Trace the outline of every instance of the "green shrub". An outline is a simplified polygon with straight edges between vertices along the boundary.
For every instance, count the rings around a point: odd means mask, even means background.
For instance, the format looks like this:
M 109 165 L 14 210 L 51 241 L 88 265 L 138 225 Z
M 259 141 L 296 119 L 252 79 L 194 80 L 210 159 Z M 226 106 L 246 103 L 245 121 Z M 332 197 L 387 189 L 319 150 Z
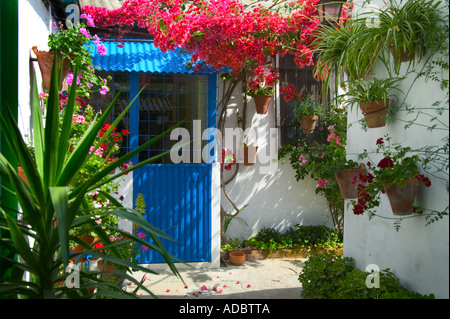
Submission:
M 339 243 L 343 242 L 338 238 L 338 230 L 333 230 L 322 225 L 314 225 L 310 226 L 300 225 L 296 225 L 299 238 L 299 242 L 306 246 L 313 247 L 329 247 L 331 246 L 336 247 L 338 242 Z
M 244 241 L 242 245 L 258 248 L 264 250 L 289 249 L 303 247 L 337 247 L 342 246 L 342 241 L 338 237 L 338 231 L 330 229 L 322 225 L 306 226 L 300 225 L 296 225 L 297 229 L 289 228 L 284 234 L 273 228 L 264 228 L 259 231 L 256 236 Z
M 303 288 L 302 293 L 302 298 L 309 299 L 413 299 L 434 298 L 434 294 L 428 295 L 423 295 L 419 293 L 408 290 L 400 285 L 399 279 L 388 269 L 379 272 L 379 288 L 368 288 L 366 285 L 366 280 L 369 273 L 361 271 L 360 269 L 354 268 L 354 258 L 338 256 L 333 252 L 326 252 L 319 254 L 313 253 L 305 263 L 302 273 L 298 276 Z

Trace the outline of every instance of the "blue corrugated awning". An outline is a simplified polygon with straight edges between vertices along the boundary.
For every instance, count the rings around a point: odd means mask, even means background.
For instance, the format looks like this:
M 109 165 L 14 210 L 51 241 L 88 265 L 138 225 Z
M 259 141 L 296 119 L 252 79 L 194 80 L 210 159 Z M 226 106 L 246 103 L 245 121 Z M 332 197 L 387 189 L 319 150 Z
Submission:
M 170 51 L 163 53 L 159 48 L 155 47 L 152 41 L 125 41 L 118 43 L 114 41 L 106 41 L 102 42 L 105 46 L 108 53 L 104 56 L 100 55 L 96 50 L 93 42 L 86 44 L 93 59 L 93 65 L 107 71 L 133 71 L 142 72 L 165 73 L 192 74 L 213 74 L 219 72 L 211 66 L 203 65 L 199 72 L 194 72 L 193 68 L 188 66 L 186 62 L 190 60 L 192 53 L 182 50 Z M 122 43 L 123 47 L 117 46 Z

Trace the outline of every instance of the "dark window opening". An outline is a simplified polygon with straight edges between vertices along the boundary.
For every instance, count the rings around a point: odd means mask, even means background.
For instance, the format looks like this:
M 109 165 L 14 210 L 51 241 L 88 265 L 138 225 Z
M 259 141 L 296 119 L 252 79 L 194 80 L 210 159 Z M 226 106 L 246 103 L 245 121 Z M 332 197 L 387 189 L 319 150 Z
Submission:
M 287 55 L 279 59 L 280 65 L 279 63 L 280 82 L 286 84 L 292 84 L 296 87 L 297 91 L 301 93 L 302 98 L 311 95 L 317 102 L 321 102 L 321 87 L 320 82 L 314 79 L 313 74 L 313 70 L 314 66 L 307 66 L 300 69 L 295 63 L 292 55 Z M 305 134 L 301 132 L 300 124 L 294 115 L 293 106 L 294 108 L 295 98 L 287 103 L 281 96 L 280 103 L 280 121 L 281 145 L 291 144 L 297 140 L 298 138 L 305 137 Z M 314 135 L 314 133 L 310 133 L 309 135 Z

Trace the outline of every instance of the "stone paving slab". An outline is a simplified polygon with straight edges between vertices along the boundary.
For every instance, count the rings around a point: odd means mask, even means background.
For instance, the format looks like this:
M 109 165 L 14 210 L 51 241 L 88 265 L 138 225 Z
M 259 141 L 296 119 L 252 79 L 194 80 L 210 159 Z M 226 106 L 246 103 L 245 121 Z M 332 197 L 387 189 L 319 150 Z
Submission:
M 136 272 L 133 276 L 139 281 L 145 275 L 144 285 L 159 299 L 242 299 L 301 299 L 301 284 L 298 279 L 306 259 L 294 258 L 284 258 L 278 259 L 269 258 L 260 260 L 252 259 L 239 266 L 233 265 L 226 260 L 227 267 L 223 266 L 214 269 L 200 268 L 179 269 L 185 284 L 168 269 L 158 270 L 158 275 L 148 273 Z M 136 295 L 142 298 L 154 298 L 143 290 L 139 290 Z M 127 285 L 127 291 L 132 291 L 137 287 L 134 285 Z

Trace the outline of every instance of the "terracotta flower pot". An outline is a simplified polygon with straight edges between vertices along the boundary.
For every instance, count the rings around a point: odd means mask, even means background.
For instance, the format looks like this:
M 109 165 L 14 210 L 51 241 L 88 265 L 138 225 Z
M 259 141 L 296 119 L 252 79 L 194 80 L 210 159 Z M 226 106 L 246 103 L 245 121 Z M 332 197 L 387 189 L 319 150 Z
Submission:
M 353 183 L 355 177 L 360 173 L 364 173 L 364 167 L 365 167 L 363 163 L 361 163 L 359 168 L 343 169 L 338 172 L 335 172 L 335 176 L 338 183 L 342 198 L 347 199 L 356 199 L 358 194 L 357 189 L 358 183 Z
M 18 169 L 18 173 L 22 180 L 28 185 L 29 185 L 28 181 L 24 172 L 22 168 L 22 167 L 19 166 Z
M 389 100 L 385 101 L 381 100 L 379 101 L 375 101 L 367 103 L 361 102 L 359 104 L 362 112 L 366 120 L 368 128 L 373 128 L 382 127 L 386 125 L 386 121 L 387 109 L 389 105 Z
M 389 185 L 384 183 L 384 188 L 390 202 L 393 214 L 396 215 L 411 215 L 414 211 L 414 204 L 419 184 L 417 179 L 413 178 L 406 181 L 401 185 L 395 184 Z
M 83 242 L 84 242 L 89 245 L 91 245 L 98 239 L 90 235 L 85 235 L 80 238 Z M 79 253 L 85 250 L 85 248 L 80 245 L 78 245 L 74 248 L 68 250 L 72 253 Z
M 256 161 L 256 156 L 258 147 L 248 146 L 244 146 L 244 165 L 247 166 L 253 166 Z
M 42 76 L 43 82 L 43 89 L 47 91 L 50 87 L 51 76 L 54 58 L 54 52 L 40 51 L 37 48 L 37 46 L 33 46 L 32 49 L 36 56 Z M 59 88 L 61 88 L 62 84 L 70 69 L 70 64 L 68 60 L 64 58 L 63 63 L 63 67 L 60 81 Z
M 315 129 L 318 118 L 318 116 L 317 115 L 311 116 L 307 116 L 305 115 L 300 118 L 300 121 L 303 134 L 304 133 L 312 133 L 314 130 Z
M 240 265 L 244 263 L 245 261 L 246 256 L 245 253 L 241 252 L 230 252 L 229 255 L 229 259 L 232 264 L 236 265 Z
M 400 62 L 407 62 L 412 60 L 412 57 L 410 56 L 410 52 L 409 50 L 405 50 L 401 49 L 399 57 L 400 58 Z M 395 57 L 394 51 L 394 47 L 392 44 L 390 47 L 390 51 L 392 56 Z
M 254 96 L 253 98 L 255 102 L 255 105 L 257 114 L 267 114 L 268 110 L 269 104 L 272 98 L 272 96 Z

